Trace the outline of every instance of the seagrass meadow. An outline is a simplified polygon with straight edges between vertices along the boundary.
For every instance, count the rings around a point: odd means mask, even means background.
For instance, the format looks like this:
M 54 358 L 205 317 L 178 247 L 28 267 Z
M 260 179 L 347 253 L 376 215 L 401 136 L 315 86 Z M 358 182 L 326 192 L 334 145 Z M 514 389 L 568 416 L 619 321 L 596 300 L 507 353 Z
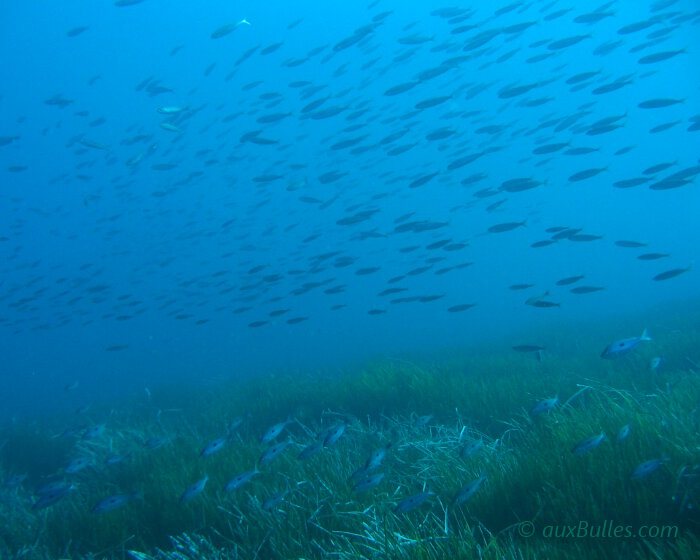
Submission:
M 698 438 L 700 415 L 700 324 L 692 314 L 679 313 L 648 325 L 654 340 L 615 361 L 602 360 L 596 352 L 582 352 L 598 338 L 594 331 L 536 333 L 536 338 L 551 343 L 539 357 L 495 345 L 483 348 L 455 348 L 435 356 L 382 358 L 340 371 L 285 372 L 187 387 L 168 385 L 113 402 L 96 403 L 87 410 L 3 427 L 0 556 L 10 559 L 59 558 L 211 559 L 238 558 L 694 558 L 700 542 Z M 387 455 L 366 470 L 383 474 L 377 485 L 365 490 L 356 488 L 357 474 L 379 448 Z M 71 489 L 49 506 L 37 505 L 39 487 L 57 479 L 69 483 Z M 263 443 L 269 428 L 281 422 L 282 451 L 270 461 L 263 454 L 275 441 Z M 603 431 L 608 437 L 586 452 L 574 452 L 579 443 Z M 74 457 L 84 457 L 88 466 L 73 473 L 66 472 Z M 657 458 L 659 467 L 640 477 L 637 466 Z M 483 478 L 463 501 L 457 499 L 464 484 Z M 112 495 L 131 497 L 112 507 L 96 506 Z M 557 396 L 551 411 L 537 412 L 537 403 Z M 206 476 L 205 488 L 185 498 L 187 489 Z M 231 485 L 237 474 L 255 472 L 245 484 Z M 398 506 L 409 496 L 418 496 L 416 507 Z M 329 429 L 340 426 L 340 437 L 328 440 Z M 314 454 L 301 454 L 319 440 L 321 444 Z M 216 453 L 207 444 L 223 435 Z M 20 472 L 27 476 L 15 484 L 6 482 Z M 650 359 L 659 356 L 662 362 L 650 370 Z
M 700 556 L 700 226 L 700 3 L 696 0 L 449 0 L 89 0 L 4 0 L 0 1 L 0 450 L 0 560 L 443 560 L 697 560 Z

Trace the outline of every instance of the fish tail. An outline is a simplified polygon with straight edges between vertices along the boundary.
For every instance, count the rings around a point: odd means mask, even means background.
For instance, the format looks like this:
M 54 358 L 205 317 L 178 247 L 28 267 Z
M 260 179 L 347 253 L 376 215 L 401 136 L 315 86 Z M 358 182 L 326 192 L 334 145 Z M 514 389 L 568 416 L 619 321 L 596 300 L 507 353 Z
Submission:
M 652 339 L 653 338 L 649 337 L 647 329 L 645 328 L 643 331 L 641 337 L 640 335 L 640 340 L 645 341 L 651 341 Z

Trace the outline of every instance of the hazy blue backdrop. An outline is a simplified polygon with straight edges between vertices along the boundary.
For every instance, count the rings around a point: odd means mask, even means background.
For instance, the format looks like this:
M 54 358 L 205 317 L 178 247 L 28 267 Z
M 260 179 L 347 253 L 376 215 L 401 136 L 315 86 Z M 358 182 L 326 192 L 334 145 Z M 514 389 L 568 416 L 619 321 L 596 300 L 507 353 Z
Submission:
M 700 291 L 695 270 L 663 282 L 651 279 L 665 270 L 692 267 L 700 252 L 698 171 L 680 188 L 657 190 L 648 186 L 676 171 L 699 165 L 700 68 L 697 2 L 681 0 L 654 12 L 654 2 L 627 0 L 607 3 L 523 2 L 495 17 L 496 3 L 463 3 L 474 11 L 465 35 L 435 11 L 448 5 L 436 2 L 204 1 L 148 0 L 122 8 L 107 0 L 62 2 L 5 0 L 0 11 L 0 136 L 10 139 L 0 149 L 0 339 L 3 416 L 29 413 L 134 391 L 170 380 L 200 382 L 278 369 L 346 367 L 376 356 L 393 356 L 485 342 L 538 343 L 542 332 L 576 334 L 578 325 L 595 325 L 598 340 L 587 351 L 598 352 L 613 339 L 640 334 L 644 312 L 660 314 L 666 307 L 696 305 Z M 587 242 L 563 241 L 532 249 L 555 225 L 576 228 L 603 238 Z M 537 146 L 561 142 L 597 149 L 587 155 L 532 154 Z M 635 188 L 616 188 L 613 183 L 643 175 L 645 168 L 665 162 L 674 164 Z M 591 294 L 573 294 L 556 280 L 581 274 L 581 284 L 605 288 Z M 503 192 L 503 181 L 530 176 L 543 184 L 524 192 Z M 395 232 L 406 220 L 446 223 L 427 232 Z M 463 51 L 466 39 L 491 28 L 501 30 L 483 45 Z M 637 62 L 644 55 L 682 49 L 686 51 L 654 65 Z M 594 122 L 611 117 L 621 127 L 604 134 L 587 134 Z M 319 109 L 343 109 L 328 119 L 302 108 L 328 96 Z M 427 249 L 427 244 L 446 239 L 469 245 L 461 250 Z M 439 76 L 423 80 L 416 75 L 464 55 Z M 598 10 L 612 13 L 593 24 L 575 22 L 577 16 Z M 652 99 L 683 100 L 666 107 L 643 110 L 638 103 Z M 651 18 L 664 14 L 643 30 L 619 34 L 621 27 Z M 494 224 L 523 221 L 525 226 L 503 233 L 486 233 Z M 550 48 L 552 41 L 580 35 L 588 36 L 569 48 Z M 442 296 L 430 302 L 389 303 L 398 296 Z M 362 211 L 374 211 L 370 218 L 351 226 L 337 222 Z M 596 94 L 592 90 L 620 79 L 629 83 L 614 92 Z M 525 304 L 532 296 L 562 304 L 546 310 Z M 588 71 L 596 73 L 579 90 L 566 80 Z M 532 86 L 525 94 L 509 97 L 498 93 L 515 84 Z M 449 169 L 450 162 L 481 151 L 483 155 L 466 166 Z M 414 80 L 420 82 L 404 94 L 386 95 L 388 89 Z M 569 181 L 574 172 L 606 168 L 588 180 Z M 416 103 L 447 95 L 449 101 L 418 111 Z M 247 20 L 222 38 L 210 38 L 215 29 Z M 670 254 L 649 262 L 635 258 L 644 251 Z M 621 248 L 617 239 L 648 243 L 641 249 Z M 241 139 L 256 129 L 270 144 Z M 444 127 L 451 135 L 432 141 L 425 136 Z M 438 174 L 416 189 L 409 183 L 432 172 Z M 290 113 L 278 121 L 260 124 L 260 116 Z M 318 179 L 333 170 L 344 175 L 328 183 Z M 184 108 L 173 116 L 159 114 L 158 107 Z M 363 36 L 346 49 L 341 42 L 356 33 Z M 392 286 L 407 290 L 390 296 L 377 295 Z M 475 303 L 465 312 L 448 312 L 448 307 Z M 347 149 L 332 145 L 362 136 Z M 485 177 L 471 185 L 461 182 L 478 173 Z M 663 123 L 676 123 L 660 133 L 649 130 Z M 534 284 L 527 290 L 508 289 L 518 283 Z M 439 268 L 472 263 L 437 275 Z M 408 151 L 392 156 L 390 150 L 405 145 Z M 181 132 L 161 128 L 163 122 L 173 123 Z M 381 267 L 371 274 L 355 274 L 367 267 Z M 522 32 L 509 26 L 532 21 Z M 381 141 L 404 130 L 401 139 Z M 343 268 L 337 258 L 355 259 Z

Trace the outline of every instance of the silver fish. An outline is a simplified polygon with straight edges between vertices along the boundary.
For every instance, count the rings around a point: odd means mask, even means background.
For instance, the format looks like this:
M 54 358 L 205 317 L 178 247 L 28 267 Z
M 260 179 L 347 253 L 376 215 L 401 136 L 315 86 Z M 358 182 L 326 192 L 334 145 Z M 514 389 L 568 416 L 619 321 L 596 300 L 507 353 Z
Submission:
M 297 457 L 300 460 L 304 460 L 308 459 L 323 450 L 324 446 L 324 440 L 319 440 L 309 445 L 301 451 Z
M 423 416 L 418 416 L 414 418 L 413 423 L 414 427 L 423 427 L 428 425 L 433 418 L 433 415 L 425 415 Z
M 71 485 L 67 481 L 63 480 L 58 480 L 46 484 L 35 491 L 37 495 L 41 496 L 54 493 L 59 490 L 64 489 Z
M 130 452 L 125 454 L 115 454 L 108 457 L 105 461 L 105 465 L 112 466 L 118 464 L 126 460 L 130 456 Z
M 626 440 L 629 436 L 631 431 L 630 428 L 629 424 L 625 424 L 619 431 L 617 435 L 616 440 L 618 442 L 622 442 Z
M 229 433 L 230 434 L 237 430 L 242 424 L 244 419 L 243 416 L 239 416 L 235 418 L 229 423 L 228 429 Z
M 640 342 L 653 340 L 648 335 L 647 331 L 645 328 L 640 336 L 624 339 L 612 343 L 605 348 L 601 354 L 601 357 L 605 359 L 613 359 L 625 354 L 635 348 Z
M 288 424 L 292 422 L 291 418 L 287 418 L 284 422 L 281 422 L 270 427 L 265 433 L 261 439 L 261 443 L 270 443 L 276 439 L 287 426 Z
M 5 482 L 5 486 L 8 487 L 15 487 L 21 485 L 22 482 L 27 478 L 27 474 L 18 474 L 20 475 L 15 475 L 11 477 Z
M 277 507 L 281 503 L 285 500 L 287 493 L 288 495 L 289 490 L 285 490 L 276 493 L 272 495 L 265 500 L 262 505 L 262 509 L 265 511 L 271 511 Z
M 538 403 L 531 409 L 530 414 L 534 416 L 534 415 L 538 415 L 543 413 L 547 413 L 555 409 L 559 402 L 558 396 L 543 400 Z
M 399 513 L 406 513 L 411 511 L 419 507 L 428 500 L 428 498 L 435 494 L 429 491 L 424 492 L 420 493 L 407 497 L 394 507 L 394 512 Z
M 572 453 L 579 455 L 589 452 L 598 447 L 606 438 L 604 431 L 601 434 L 591 437 L 579 443 L 572 449 Z
M 77 457 L 70 462 L 65 469 L 65 472 L 69 474 L 75 474 L 92 465 L 92 460 L 88 457 Z
M 631 475 L 631 480 L 638 480 L 646 477 L 656 471 L 663 463 L 664 459 L 657 458 L 643 462 L 637 466 Z
M 204 447 L 200 453 L 200 456 L 205 457 L 210 456 L 220 451 L 224 446 L 227 440 L 225 436 L 211 441 Z
M 237 475 L 226 484 L 225 488 L 226 492 L 231 492 L 238 489 L 245 484 L 250 482 L 253 478 L 259 474 L 260 474 L 256 468 L 255 470 L 242 473 Z
M 32 509 L 42 509 L 52 505 L 69 494 L 69 493 L 77 487 L 71 484 L 64 484 L 56 487 L 54 489 L 48 492 L 40 494 L 40 498 L 33 504 Z
M 323 440 L 324 446 L 330 446 L 337 442 L 343 434 L 347 424 L 343 423 L 332 427 L 328 432 Z
M 96 504 L 92 509 L 92 513 L 106 513 L 121 508 L 131 501 L 138 499 L 142 499 L 142 496 L 138 493 L 130 493 L 128 494 L 115 495 L 104 499 Z
M 87 428 L 82 436 L 82 440 L 91 440 L 97 438 L 103 434 L 105 429 L 105 424 L 103 423 Z
M 385 445 L 381 447 L 374 450 L 370 455 L 365 464 L 365 471 L 369 472 L 376 469 L 381 466 L 387 454 L 388 450 L 392 445 L 391 441 Z
M 353 473 L 350 477 L 349 481 L 355 481 L 363 478 L 367 476 L 368 476 L 369 472 L 365 465 L 353 472 Z
M 157 107 L 157 113 L 165 115 L 172 115 L 180 113 L 186 110 L 186 107 L 172 106 Z
M 482 439 L 476 440 L 471 440 L 464 446 L 460 452 L 460 457 L 467 458 L 473 455 L 482 448 L 484 443 Z
M 205 476 L 204 478 L 196 482 L 186 489 L 180 498 L 180 503 L 186 503 L 188 502 L 198 495 L 203 492 L 208 481 L 208 476 Z
M 290 445 L 290 441 L 286 441 L 274 445 L 267 449 L 262 455 L 259 462 L 262 465 L 270 462 L 276 458 Z
M 473 480 L 465 484 L 457 493 L 453 501 L 453 505 L 460 505 L 466 502 L 474 495 L 481 485 L 486 479 L 486 475 L 482 474 L 479 478 Z
M 386 473 L 380 472 L 366 476 L 357 482 L 353 487 L 353 491 L 358 492 L 366 491 L 371 489 L 377 486 L 383 479 Z

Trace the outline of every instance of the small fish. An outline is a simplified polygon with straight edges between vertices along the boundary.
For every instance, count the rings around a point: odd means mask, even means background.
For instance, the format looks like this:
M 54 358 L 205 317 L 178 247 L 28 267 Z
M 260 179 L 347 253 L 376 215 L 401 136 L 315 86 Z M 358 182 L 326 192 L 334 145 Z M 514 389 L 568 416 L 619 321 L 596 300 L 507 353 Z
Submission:
M 656 260 L 669 257 L 671 255 L 667 253 L 645 253 L 637 256 L 637 259 L 647 261 Z
M 555 409 L 559 402 L 558 396 L 543 400 L 538 403 L 530 410 L 530 414 L 534 416 L 544 413 L 547 413 Z
M 656 471 L 663 463 L 665 459 L 658 458 L 643 462 L 636 467 L 632 473 L 630 478 L 633 480 L 638 480 L 646 477 Z
M 208 476 L 205 476 L 204 478 L 196 482 L 186 489 L 180 498 L 180 503 L 183 504 L 188 502 L 198 495 L 203 492 L 208 481 Z
M 578 172 L 573 174 L 568 178 L 569 182 L 576 182 L 588 179 L 593 177 L 607 170 L 607 168 L 590 168 Z
M 576 455 L 581 455 L 585 453 L 589 452 L 598 447 L 606 438 L 604 431 L 601 434 L 591 437 L 579 443 L 572 449 L 572 453 Z
M 650 54 L 643 57 L 638 60 L 638 64 L 652 64 L 664 61 L 669 59 L 673 57 L 686 52 L 685 48 L 677 51 L 667 51 Z
M 535 286 L 532 284 L 527 284 L 523 283 L 521 284 L 514 284 L 509 286 L 509 289 L 513 291 L 517 291 L 524 290 Z
M 630 240 L 619 240 L 615 242 L 616 246 L 627 248 L 637 248 L 646 247 L 647 243 Z
M 97 424 L 97 425 L 87 428 L 83 434 L 82 437 L 83 440 L 89 440 L 96 439 L 104 433 L 105 428 L 105 424 Z
M 655 356 L 650 360 L 649 367 L 651 371 L 656 371 L 659 367 L 661 363 L 662 359 L 661 357 L 657 356 Z
M 539 308 L 549 308 L 560 307 L 560 303 L 544 299 L 542 299 L 551 296 L 547 290 L 544 294 L 537 296 L 533 296 L 529 298 L 525 301 L 525 304 L 528 305 Z
M 242 25 L 252 25 L 246 20 L 244 19 L 236 23 L 231 23 L 225 24 L 221 26 L 216 29 L 210 34 L 210 38 L 214 39 L 218 39 L 223 37 L 229 34 L 235 30 Z
M 65 385 L 64 388 L 65 391 L 71 391 L 78 388 L 79 384 L 79 382 L 78 381 L 74 381 L 70 383 Z
M 96 504 L 92 509 L 92 513 L 106 513 L 121 508 L 131 501 L 142 498 L 141 494 L 137 493 L 131 493 L 127 494 L 114 495 L 104 499 Z
M 674 278 L 682 274 L 691 271 L 691 266 L 686 268 L 682 268 L 672 269 L 658 274 L 653 277 L 652 280 L 657 281 L 663 281 Z
M 589 242 L 599 240 L 604 238 L 600 235 L 590 234 L 583 234 L 577 233 L 579 234 L 573 234 L 568 236 L 568 240 L 574 242 Z
M 556 284 L 558 286 L 562 286 L 569 285 L 575 283 L 584 278 L 584 275 L 577 275 L 575 276 L 574 276 L 563 278 L 557 281 Z
M 287 418 L 284 422 L 277 423 L 269 428 L 261 438 L 261 443 L 270 443 L 276 439 L 292 420 L 291 418 Z
M 290 445 L 291 441 L 286 441 L 274 445 L 267 449 L 261 456 L 259 461 L 261 465 L 265 464 L 270 462 L 276 458 Z
M 422 416 L 416 416 L 413 421 L 413 426 L 416 427 L 424 427 L 428 425 L 434 417 L 433 415 L 424 415 Z
M 457 506 L 462 504 L 468 501 L 476 492 L 482 484 L 487 478 L 485 474 L 481 474 L 479 478 L 473 480 L 467 483 L 458 491 L 453 500 L 453 505 Z
M 73 486 L 75 485 L 62 483 L 63 485 L 57 486 L 50 491 L 44 493 L 40 493 L 40 498 L 32 505 L 32 509 L 38 510 L 39 509 L 43 509 L 57 502 L 69 494 L 73 490 L 77 487 Z
M 156 109 L 159 114 L 170 115 L 177 114 L 182 112 L 186 110 L 186 107 L 172 106 L 163 106 Z
M 408 497 L 403 500 L 396 505 L 393 512 L 400 513 L 407 513 L 419 507 L 429 499 L 435 493 L 428 491 L 420 493 Z
M 622 442 L 626 440 L 629 436 L 631 431 L 630 426 L 629 424 L 625 424 L 619 431 L 616 437 L 616 441 L 618 442 Z
M 81 145 L 85 146 L 86 147 L 98 150 L 109 150 L 109 146 L 87 139 L 84 138 L 79 141 Z
M 244 419 L 243 416 L 239 416 L 235 418 L 229 423 L 228 429 L 229 435 L 236 431 L 242 424 Z
M 160 127 L 165 130 L 171 132 L 179 133 L 184 132 L 179 127 L 171 123 L 167 122 L 163 122 L 159 124 Z
M 338 441 L 345 431 L 346 426 L 345 422 L 337 425 L 330 428 L 328 432 L 325 436 L 323 440 L 323 445 L 327 447 L 332 445 Z
M 237 475 L 228 482 L 225 487 L 226 492 L 231 492 L 238 489 L 247 483 L 248 483 L 256 476 L 261 473 L 256 469 L 254 470 L 245 472 Z
M 289 492 L 289 490 L 285 490 L 276 493 L 272 495 L 265 500 L 262 505 L 262 509 L 265 511 L 271 511 L 277 507 L 281 503 L 285 500 L 286 496 Z
M 3 146 L 8 145 L 17 140 L 19 140 L 20 136 L 0 136 L 0 146 Z
M 458 312 L 462 312 L 472 308 L 477 304 L 466 303 L 468 304 L 459 304 L 448 308 L 448 312 L 454 313 Z
M 526 221 L 521 222 L 507 222 L 494 225 L 488 228 L 488 233 L 501 233 L 511 231 L 519 227 L 526 227 Z
M 376 449 L 371 453 L 366 462 L 364 467 L 367 473 L 380 467 L 384 460 L 390 447 L 392 446 L 391 441 L 385 445 L 381 447 Z
M 596 292 L 604 290 L 605 288 L 601 286 L 579 286 L 571 289 L 570 292 L 576 294 L 587 294 Z
M 647 175 L 653 175 L 665 170 L 677 164 L 677 162 L 664 162 L 649 167 L 642 171 L 642 174 Z
M 380 472 L 365 476 L 360 480 L 353 486 L 353 491 L 358 492 L 366 491 L 371 489 L 377 486 L 384 479 L 385 473 Z
M 324 446 L 324 440 L 319 440 L 309 445 L 301 451 L 297 457 L 298 460 L 306 460 L 323 450 Z
M 5 482 L 5 486 L 9 488 L 12 487 L 16 487 L 20 485 L 27 478 L 27 474 L 18 474 L 20 475 L 15 475 L 11 477 Z
M 662 98 L 658 99 L 652 99 L 644 101 L 638 104 L 638 107 L 644 109 L 654 109 L 667 107 L 672 105 L 679 104 L 685 101 L 681 99 Z
M 35 494 L 42 496 L 54 493 L 62 489 L 66 488 L 71 485 L 67 481 L 63 480 L 58 480 L 46 484 L 42 486 L 35 490 Z
M 515 351 L 524 353 L 544 351 L 546 348 L 542 346 L 536 345 L 524 344 L 522 345 L 516 345 L 512 347 Z
M 630 351 L 636 347 L 641 341 L 649 341 L 653 340 L 649 337 L 646 329 L 645 328 L 640 336 L 620 340 L 609 345 L 605 348 L 601 354 L 601 357 L 605 359 L 613 359 Z
M 460 457 L 465 458 L 471 457 L 473 455 L 482 448 L 484 443 L 482 439 L 479 439 L 470 441 L 461 449 L 460 453 Z
M 92 460 L 88 457 L 77 457 L 70 462 L 65 469 L 66 474 L 75 474 L 92 465 Z
M 130 453 L 125 454 L 118 454 L 110 455 L 105 461 L 105 465 L 112 466 L 124 462 L 130 455 Z
M 367 470 L 366 466 L 363 465 L 363 466 L 353 472 L 349 479 L 351 481 L 357 481 L 369 475 L 369 471 Z
M 200 456 L 207 457 L 212 455 L 220 451 L 224 446 L 227 440 L 226 436 L 214 440 L 209 443 L 204 447 L 200 453 Z

